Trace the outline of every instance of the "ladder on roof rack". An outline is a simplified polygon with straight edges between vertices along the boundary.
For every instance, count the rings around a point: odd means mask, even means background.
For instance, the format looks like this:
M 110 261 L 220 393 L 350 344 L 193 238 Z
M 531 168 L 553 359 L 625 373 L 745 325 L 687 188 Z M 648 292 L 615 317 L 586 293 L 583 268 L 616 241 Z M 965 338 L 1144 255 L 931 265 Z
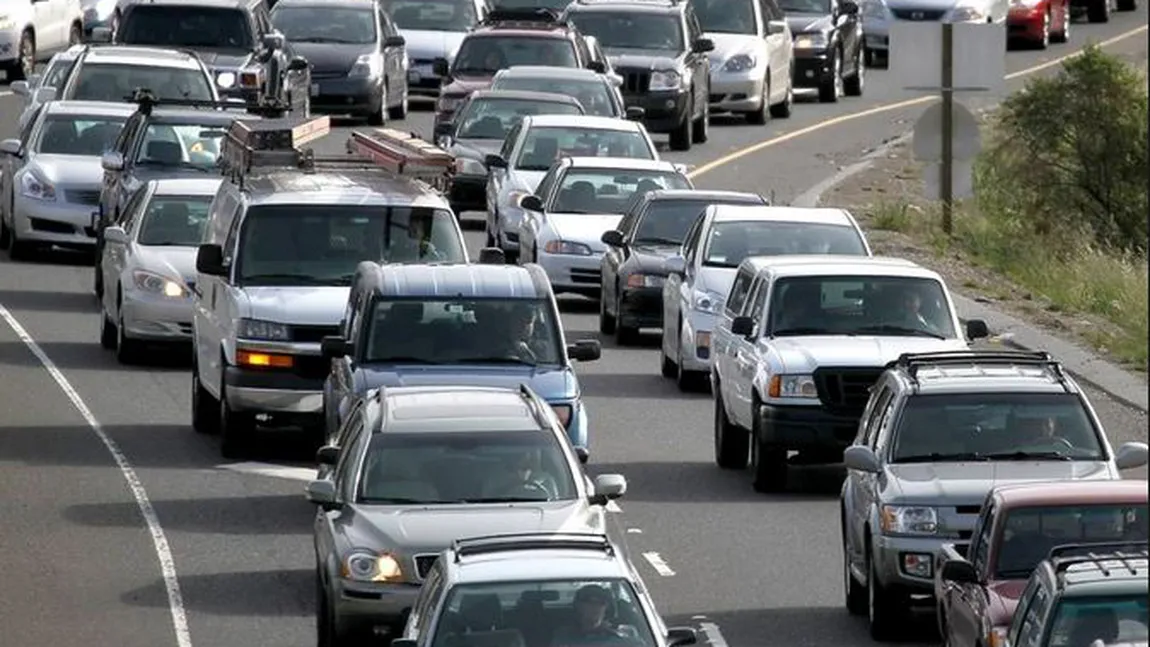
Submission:
M 377 128 L 366 131 L 353 131 L 347 141 L 347 148 L 350 153 L 356 154 L 378 166 L 398 175 L 420 180 L 442 191 L 446 189 L 455 169 L 455 158 L 449 152 L 412 134 L 386 128 Z
M 453 541 L 452 548 L 457 562 L 463 557 L 475 555 L 522 550 L 593 550 L 611 555 L 615 554 L 615 549 L 607 535 L 599 533 L 512 533 L 464 538 Z
M 1110 569 L 1106 568 L 1104 562 L 1118 562 L 1132 574 L 1137 574 L 1140 561 L 1145 562 L 1150 559 L 1150 552 L 1145 541 L 1129 541 L 1125 542 L 1106 542 L 1083 544 L 1068 544 L 1054 547 L 1048 554 L 1048 559 L 1052 561 L 1056 573 L 1062 573 L 1074 565 L 1093 563 L 1101 570 L 1104 575 L 1109 575 Z M 1124 552 L 1132 547 L 1134 552 Z

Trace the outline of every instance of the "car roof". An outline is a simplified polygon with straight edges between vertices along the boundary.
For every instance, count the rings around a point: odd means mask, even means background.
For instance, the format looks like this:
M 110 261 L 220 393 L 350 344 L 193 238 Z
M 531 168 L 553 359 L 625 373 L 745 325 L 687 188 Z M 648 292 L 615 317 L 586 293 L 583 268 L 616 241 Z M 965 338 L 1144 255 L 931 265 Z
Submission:
M 514 551 L 504 551 L 462 557 L 456 567 L 456 584 L 575 579 L 582 580 L 605 580 L 621 578 L 631 580 L 626 568 L 618 562 L 618 558 L 600 551 L 560 549 L 526 549 Z
M 197 178 L 167 178 L 152 180 L 156 195 L 214 195 L 223 181 L 222 177 Z
M 548 78 L 558 76 L 576 80 L 583 80 L 605 82 L 604 76 L 594 71 L 584 68 L 549 66 L 520 65 L 500 70 L 496 75 L 497 79 L 510 77 L 515 78 Z
M 759 205 L 739 205 L 717 204 L 711 207 L 711 222 L 737 222 L 767 220 L 785 222 L 834 225 L 854 227 L 855 223 L 849 212 L 843 209 L 830 207 L 802 207 Z
M 1094 481 L 1072 480 L 1019 484 L 1000 486 L 995 489 L 995 495 L 1005 510 L 1036 506 L 1048 506 L 1099 505 L 1133 503 L 1146 503 L 1148 499 L 1148 492 L 1145 481 L 1140 480 L 1122 479 L 1120 480 L 1098 480 Z
M 526 129 L 533 127 L 565 127 L 575 129 L 583 128 L 590 129 L 625 131 L 639 131 L 641 126 L 638 122 L 611 117 L 587 115 L 529 115 L 524 117 Z
M 523 90 L 485 89 L 473 92 L 470 96 L 471 100 L 484 99 L 500 99 L 534 101 L 556 103 L 561 103 L 573 105 L 581 105 L 576 99 L 567 95 L 547 92 Z
M 745 201 L 749 204 L 762 203 L 764 198 L 756 194 L 746 192 L 723 190 L 693 189 L 660 189 L 647 192 L 645 197 L 649 201 L 677 201 L 700 200 L 705 201 L 736 200 Z
M 470 433 L 520 431 L 537 431 L 543 428 L 530 401 L 517 389 L 479 387 L 432 386 L 428 387 L 398 387 L 381 389 L 381 397 L 384 401 L 382 433 L 444 433 L 449 432 Z
M 84 64 L 107 64 L 138 65 L 167 68 L 199 69 L 200 61 L 195 55 L 189 52 L 170 48 L 157 48 L 125 45 L 119 46 L 102 46 L 88 49 L 84 57 Z
M 462 264 L 392 264 L 380 266 L 380 282 L 374 287 L 379 295 L 392 297 L 537 299 L 547 297 L 550 292 L 546 277 L 538 266 Z
M 641 170 L 646 171 L 662 171 L 675 173 L 679 172 L 672 162 L 665 160 L 655 160 L 628 158 L 600 157 L 568 157 L 568 167 L 579 169 Z
M 930 278 L 941 281 L 941 277 L 935 272 L 905 259 L 873 256 L 827 255 L 779 255 L 747 258 L 744 262 L 755 271 L 760 271 L 768 268 L 778 277 L 809 276 L 894 276 L 924 278 Z
M 564 9 L 566 13 L 586 11 L 649 12 L 647 13 L 671 13 L 680 11 L 682 5 L 688 4 L 669 0 L 577 0 Z
M 45 114 L 66 115 L 123 117 L 127 118 L 136 112 L 136 108 L 133 104 L 80 100 L 61 100 L 48 102 L 45 108 Z
M 366 167 L 362 169 L 320 169 L 307 173 L 296 170 L 276 170 L 252 175 L 244 179 L 243 188 L 249 195 L 253 204 L 268 205 L 319 204 L 355 205 L 360 204 L 386 204 L 396 206 L 421 206 L 438 208 L 446 204 L 444 198 L 428 186 L 382 170 Z
M 148 5 L 206 7 L 233 8 L 237 8 L 249 5 L 254 4 L 259 0 L 119 0 L 129 5 L 137 5 L 144 4 Z

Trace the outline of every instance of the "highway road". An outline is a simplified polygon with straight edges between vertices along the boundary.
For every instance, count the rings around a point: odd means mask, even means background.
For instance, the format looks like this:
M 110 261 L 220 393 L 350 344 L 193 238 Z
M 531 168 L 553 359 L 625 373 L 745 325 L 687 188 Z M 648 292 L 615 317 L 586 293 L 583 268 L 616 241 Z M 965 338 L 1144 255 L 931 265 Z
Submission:
M 312 510 L 301 494 L 309 455 L 291 436 L 267 436 L 267 465 L 223 465 L 215 439 L 194 434 L 189 427 L 189 374 L 183 357 L 157 355 L 148 366 L 122 368 L 98 343 L 98 320 L 88 257 L 60 253 L 31 264 L 0 260 L 0 572 L 0 645 L 85 645 L 89 647 L 298 647 L 314 644 L 314 578 L 310 531 Z M 719 471 L 712 462 L 711 405 L 708 395 L 684 396 L 659 375 L 655 335 L 648 335 L 642 348 L 619 349 L 605 339 L 602 360 L 578 367 L 592 421 L 592 473 L 623 472 L 632 486 L 620 506 L 633 553 L 643 554 L 642 570 L 669 624 L 692 624 L 703 630 L 712 647 L 850 647 L 869 643 L 863 623 L 844 611 L 836 503 L 841 471 L 828 468 L 804 470 L 794 491 L 777 497 L 754 494 L 747 475 Z M 905 106 L 854 117 L 848 115 L 913 98 L 881 69 L 868 74 L 866 96 L 829 105 L 799 103 L 792 118 L 757 127 L 716 121 L 709 143 L 668 158 L 696 165 L 700 187 L 774 191 L 786 201 L 906 128 L 923 106 Z M 1116 51 L 1145 52 L 1146 9 L 1140 8 L 1105 25 L 1074 25 L 1074 45 L 1008 55 L 1008 70 L 1015 73 L 1064 55 L 1083 43 L 1127 36 L 1107 46 Z M 1115 443 L 1146 436 L 1146 416 L 1088 390 Z M 570 339 L 597 336 L 594 303 L 564 299 L 564 324 Z M 19 102 L 0 84 L 0 137 L 12 137 Z M 717 168 L 705 164 L 765 140 L 789 137 Z M 909 645 L 935 643 L 929 617 L 908 628 Z M 414 111 L 402 128 L 430 134 L 430 113 Z M 334 151 L 342 139 L 337 133 L 321 144 Z M 477 250 L 481 235 L 471 230 L 468 242 Z

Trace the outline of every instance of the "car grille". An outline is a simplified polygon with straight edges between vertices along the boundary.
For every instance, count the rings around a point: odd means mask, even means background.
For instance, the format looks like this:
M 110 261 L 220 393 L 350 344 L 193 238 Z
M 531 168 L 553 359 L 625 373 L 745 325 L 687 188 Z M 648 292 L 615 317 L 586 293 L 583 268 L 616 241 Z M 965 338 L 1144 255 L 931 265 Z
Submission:
M 327 70 L 321 71 L 312 70 L 310 76 L 313 81 L 320 80 L 340 79 L 348 76 L 348 70 L 338 71 Z
M 598 285 L 600 282 L 601 272 L 597 269 L 571 269 L 571 278 L 574 283 L 583 284 L 593 284 Z
M 942 19 L 946 12 L 945 10 L 906 9 L 891 9 L 891 12 L 894 17 L 901 20 L 920 21 L 937 21 Z
M 853 415 L 862 413 L 870 394 L 870 387 L 876 382 L 883 372 L 884 368 L 837 368 L 816 369 L 813 375 L 820 400 L 826 406 L 842 413 Z
M 634 94 L 647 92 L 649 86 L 651 74 L 649 71 L 641 70 L 628 70 L 624 69 L 616 71 L 624 77 L 622 91 L 627 94 Z
M 423 554 L 414 556 L 417 574 L 420 580 L 425 579 L 438 558 L 438 554 Z
M 340 334 L 338 326 L 308 326 L 299 325 L 290 327 L 291 341 L 299 343 L 318 343 L 326 336 L 332 336 Z
M 67 202 L 75 204 L 92 205 L 98 205 L 100 197 L 100 190 L 65 190 L 65 197 Z

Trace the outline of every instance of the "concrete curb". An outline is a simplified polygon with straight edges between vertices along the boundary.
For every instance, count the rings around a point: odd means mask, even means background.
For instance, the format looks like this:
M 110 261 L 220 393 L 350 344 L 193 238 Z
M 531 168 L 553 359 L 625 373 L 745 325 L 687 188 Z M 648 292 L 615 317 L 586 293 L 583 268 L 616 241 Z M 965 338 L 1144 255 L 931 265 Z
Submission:
M 1046 350 L 1062 363 L 1065 369 L 1081 381 L 1105 392 L 1119 402 L 1143 412 L 1150 412 L 1150 397 L 1146 383 L 1137 376 L 1112 363 L 1098 357 L 1089 351 L 1038 329 L 1018 318 L 995 309 L 988 305 L 957 293 L 952 293 L 955 305 L 962 319 L 983 319 L 1001 344 L 1021 350 Z M 819 207 L 822 196 L 841 183 L 871 167 L 876 160 L 888 154 L 892 148 L 910 139 L 913 134 L 909 132 L 890 141 L 798 196 L 791 204 L 800 207 Z

